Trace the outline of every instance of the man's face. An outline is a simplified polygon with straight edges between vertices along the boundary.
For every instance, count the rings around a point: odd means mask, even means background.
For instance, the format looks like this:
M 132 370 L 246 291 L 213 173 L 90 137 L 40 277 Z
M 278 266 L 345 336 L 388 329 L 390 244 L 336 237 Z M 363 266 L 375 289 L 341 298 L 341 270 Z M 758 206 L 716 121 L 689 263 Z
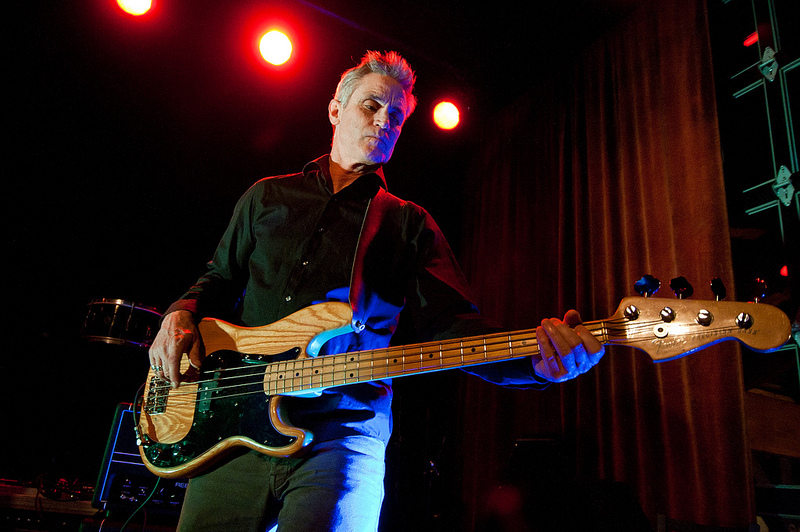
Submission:
M 405 120 L 407 107 L 404 92 L 401 85 L 393 78 L 375 73 L 371 73 L 363 77 L 344 108 L 338 100 L 332 100 L 329 106 L 329 119 L 335 127 L 331 155 L 342 166 L 383 164 L 389 161 Z

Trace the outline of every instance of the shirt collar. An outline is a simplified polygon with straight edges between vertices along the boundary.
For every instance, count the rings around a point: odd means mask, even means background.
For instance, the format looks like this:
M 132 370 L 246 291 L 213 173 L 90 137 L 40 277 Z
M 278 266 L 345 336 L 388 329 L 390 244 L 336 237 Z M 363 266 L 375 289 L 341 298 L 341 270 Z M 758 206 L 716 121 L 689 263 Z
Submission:
M 329 189 L 330 189 L 330 174 L 329 165 L 330 155 L 325 155 L 307 163 L 303 169 L 303 175 L 307 176 L 313 172 L 320 172 L 324 176 Z M 375 183 L 386 191 L 388 188 L 382 166 L 375 171 L 359 177 L 357 181 L 361 181 L 366 180 Z

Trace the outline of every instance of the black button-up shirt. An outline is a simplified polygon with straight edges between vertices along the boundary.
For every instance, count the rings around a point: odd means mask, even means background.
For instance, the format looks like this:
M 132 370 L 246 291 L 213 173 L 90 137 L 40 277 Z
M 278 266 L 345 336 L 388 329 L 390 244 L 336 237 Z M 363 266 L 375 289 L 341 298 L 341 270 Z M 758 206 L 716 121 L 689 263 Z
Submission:
M 308 164 L 301 173 L 261 179 L 244 194 L 204 276 L 166 312 L 181 309 L 192 311 L 198 317 L 213 316 L 249 326 L 267 325 L 314 303 L 333 300 L 349 301 L 354 283 L 367 288 L 363 331 L 332 338 L 321 354 L 387 347 L 404 311 L 403 324 L 415 341 L 436 340 L 497 331 L 479 313 L 466 295 L 466 284 L 442 233 L 424 209 L 392 197 L 391 208 L 380 220 L 372 220 L 378 234 L 360 265 L 354 263 L 368 208 L 385 183 L 381 173 L 365 175 L 334 195 L 331 191 L 327 156 Z M 366 435 L 387 444 L 391 430 L 391 381 L 378 381 L 326 389 L 319 398 L 287 398 L 293 424 L 313 430 L 316 442 L 355 435 Z M 499 384 L 525 387 L 541 383 L 533 376 L 531 362 L 524 359 L 474 368 L 469 371 Z

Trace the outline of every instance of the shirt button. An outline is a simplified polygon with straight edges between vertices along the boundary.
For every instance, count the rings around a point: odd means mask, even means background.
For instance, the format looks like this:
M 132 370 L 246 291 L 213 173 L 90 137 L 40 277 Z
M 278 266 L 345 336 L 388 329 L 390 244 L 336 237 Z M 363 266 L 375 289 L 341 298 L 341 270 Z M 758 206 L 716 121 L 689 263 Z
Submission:
M 292 296 L 291 295 L 287 295 L 285 298 L 286 303 L 287 302 L 290 302 L 292 300 Z

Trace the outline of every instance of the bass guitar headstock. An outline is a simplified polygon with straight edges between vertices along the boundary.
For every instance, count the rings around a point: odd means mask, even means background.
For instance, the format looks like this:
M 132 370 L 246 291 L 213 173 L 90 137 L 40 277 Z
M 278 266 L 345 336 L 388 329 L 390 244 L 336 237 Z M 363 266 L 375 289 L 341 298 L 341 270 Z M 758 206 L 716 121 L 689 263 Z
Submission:
M 680 298 L 691 291 L 684 283 L 685 279 L 671 283 L 679 299 L 643 297 L 629 297 L 624 299 L 615 313 L 606 323 L 606 342 L 613 345 L 626 345 L 646 351 L 654 361 L 660 362 L 680 357 L 724 340 L 737 340 L 753 350 L 764 352 L 777 349 L 789 340 L 791 332 L 791 324 L 785 313 L 776 307 L 767 304 L 718 301 L 703 301 Z M 650 295 L 657 290 L 650 277 L 645 295 Z M 713 291 L 719 296 L 718 285 Z M 715 279 L 712 283 L 712 287 L 719 282 Z

